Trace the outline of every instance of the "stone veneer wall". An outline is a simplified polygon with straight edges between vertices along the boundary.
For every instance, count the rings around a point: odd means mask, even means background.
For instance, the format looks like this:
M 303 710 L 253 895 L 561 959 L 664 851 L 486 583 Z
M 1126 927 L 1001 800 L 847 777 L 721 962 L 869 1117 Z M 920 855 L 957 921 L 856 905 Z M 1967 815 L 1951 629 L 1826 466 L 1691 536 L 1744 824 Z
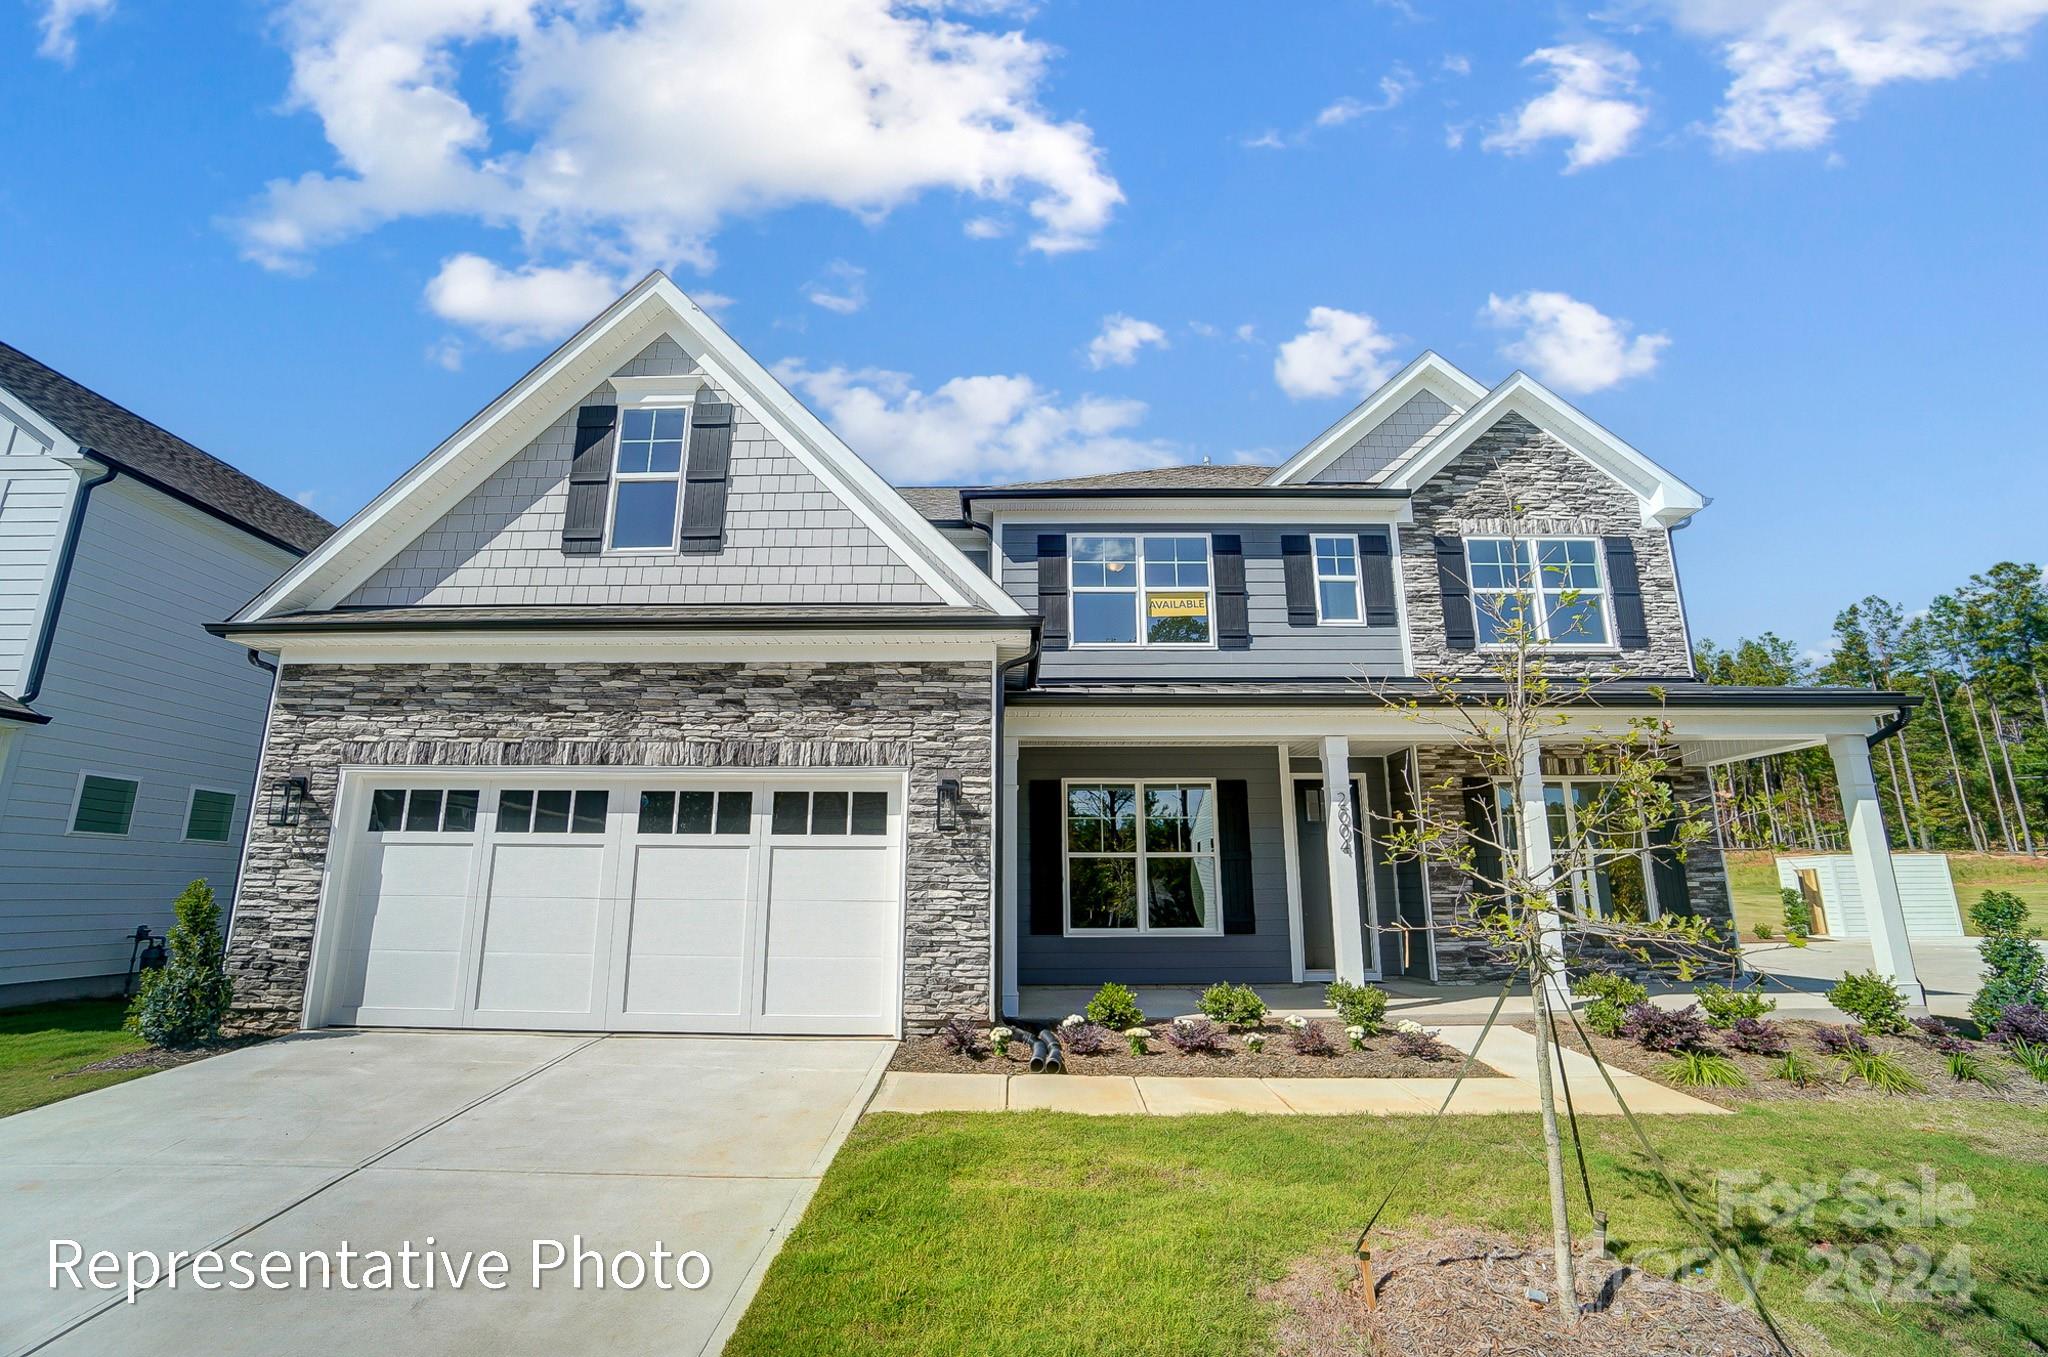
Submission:
M 926 1032 L 953 1015 L 987 1015 L 991 1002 L 990 924 L 991 722 L 989 665 L 909 661 L 850 663 L 289 665 L 279 676 L 258 788 L 295 769 L 310 772 L 310 797 L 295 828 L 271 828 L 260 813 L 250 816 L 248 853 L 231 924 L 228 959 L 239 1025 L 255 1030 L 290 1030 L 300 1021 L 341 766 L 803 767 L 908 767 L 904 1021 L 907 1032 Z M 962 828 L 936 829 L 935 772 L 943 767 L 963 775 Z
M 1459 935 L 1469 916 L 1465 898 L 1472 881 L 1447 863 L 1430 861 L 1426 868 L 1439 980 L 1446 983 L 1498 983 L 1506 974 L 1506 964 L 1478 937 Z M 1713 922 L 1728 941 L 1728 948 L 1702 960 L 1732 961 L 1735 946 L 1731 896 L 1722 855 L 1711 843 L 1700 843 L 1687 848 L 1684 867 L 1692 914 Z M 1462 750 L 1441 746 L 1421 746 L 1416 753 L 1419 782 L 1435 816 L 1463 822 L 1462 785 L 1465 778 L 1479 774 L 1478 764 Z M 1576 971 L 1578 961 L 1644 978 L 1674 979 L 1670 965 L 1648 966 L 1601 941 L 1567 936 L 1566 949 Z M 1674 777 L 1675 793 L 1688 804 L 1701 805 L 1711 800 L 1711 787 L 1704 769 L 1685 768 Z
M 1509 414 L 1416 491 L 1412 501 L 1414 527 L 1402 529 L 1401 571 L 1416 672 L 1492 676 L 1500 658 L 1481 651 L 1451 651 L 1445 643 L 1441 589 L 1430 536 L 1441 533 L 1466 537 L 1498 535 L 1512 504 L 1521 508 L 1522 530 L 1540 535 L 1628 536 L 1634 544 L 1649 641 L 1646 650 L 1576 654 L 1562 647 L 1545 651 L 1545 659 L 1557 673 L 1593 672 L 1605 675 L 1690 676 L 1693 672 L 1669 531 L 1642 523 L 1642 505 L 1636 494 L 1522 417 Z

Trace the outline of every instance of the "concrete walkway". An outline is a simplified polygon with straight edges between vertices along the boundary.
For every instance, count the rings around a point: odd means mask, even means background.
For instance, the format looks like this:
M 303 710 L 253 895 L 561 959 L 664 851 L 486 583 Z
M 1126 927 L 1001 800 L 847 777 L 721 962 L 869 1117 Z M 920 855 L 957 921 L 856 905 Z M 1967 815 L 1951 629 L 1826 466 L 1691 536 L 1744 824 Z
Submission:
M 1004 1111 L 1041 1110 L 1097 1115 L 1178 1115 L 1227 1112 L 1324 1115 L 1431 1115 L 1438 1111 L 1452 1087 L 1453 1068 L 1442 1078 L 1224 1078 L 1193 1076 L 1135 1076 L 954 1074 L 893 1071 L 885 1076 L 868 1110 L 878 1112 Z M 1497 1026 L 1486 1038 L 1481 1062 L 1506 1077 L 1469 1079 L 1461 1085 L 1447 1111 L 1459 1114 L 1530 1113 L 1538 1110 L 1536 1041 L 1531 1033 Z M 1637 1114 L 1722 1116 L 1727 1110 L 1626 1071 L 1610 1070 L 1623 1099 Z M 1568 1080 L 1578 1112 L 1595 1115 L 1619 1115 L 1620 1109 L 1590 1058 L 1574 1050 L 1552 1051 L 1553 1070 Z M 1443 1028 L 1439 1039 L 1468 1054 L 1483 1029 L 1475 1026 Z

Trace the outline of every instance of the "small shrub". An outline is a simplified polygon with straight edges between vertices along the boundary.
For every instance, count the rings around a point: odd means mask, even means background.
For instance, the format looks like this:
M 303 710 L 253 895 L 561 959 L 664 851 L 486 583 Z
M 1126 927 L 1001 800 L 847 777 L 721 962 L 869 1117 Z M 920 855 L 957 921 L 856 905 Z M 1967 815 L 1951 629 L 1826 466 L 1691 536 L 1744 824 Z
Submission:
M 1970 910 L 1971 921 L 1983 938 L 1978 947 L 1984 963 L 1985 981 L 1971 1005 L 1971 1015 L 1982 1030 L 1990 1028 L 2003 1010 L 2015 1004 L 2048 1007 L 2048 966 L 2028 924 L 2028 911 L 2025 902 L 2011 892 L 1987 891 Z
M 1352 1025 L 1344 1030 L 1351 1049 L 1362 1051 L 1366 1049 L 1365 1044 L 1366 1031 L 1362 1026 Z
M 1336 1054 L 1336 1048 L 1321 1023 L 1310 1021 L 1293 1030 L 1290 1040 L 1295 1053 L 1306 1056 L 1324 1057 Z
M 1813 919 L 1810 907 L 1801 891 L 1790 887 L 1781 887 L 1780 893 L 1783 919 L 1788 937 L 1796 934 L 1803 938 L 1811 933 Z
M 1735 1021 L 1724 1038 L 1725 1044 L 1736 1050 L 1760 1056 L 1781 1056 L 1790 1050 L 1789 1039 L 1781 1024 L 1760 1017 L 1743 1017 Z
M 1147 1043 L 1151 1035 L 1150 1030 L 1142 1026 L 1133 1026 L 1123 1032 L 1130 1054 L 1134 1056 L 1144 1056 L 1147 1052 Z
M 1713 1049 L 1708 1029 L 1697 1004 L 1678 1010 L 1664 1009 L 1645 1001 L 1628 1008 L 1622 1032 L 1645 1050 L 1673 1054 L 1685 1051 L 1708 1051 Z
M 1925 1085 L 1895 1055 L 1867 1050 L 1852 1050 L 1839 1057 L 1844 1066 L 1843 1082 L 1855 1077 L 1887 1094 L 1924 1091 Z
M 1776 1001 L 1754 989 L 1737 991 L 1723 985 L 1710 983 L 1698 987 L 1696 994 L 1709 1026 L 1719 1030 L 1731 1029 L 1740 1019 L 1760 1019 L 1777 1008 Z
M 1753 932 L 1756 939 L 1760 941 L 1772 941 L 1775 936 L 1775 930 L 1770 923 L 1760 923 L 1754 926 Z
M 2038 1006 L 2030 1004 L 2014 1004 L 2007 1006 L 1998 1013 L 1987 1034 L 1992 1041 L 2009 1046 L 2019 1041 L 2038 1046 L 2048 1045 L 2048 1013 Z
M 1847 974 L 1827 992 L 1828 1001 L 1838 1010 L 1855 1018 L 1864 1029 L 1879 1034 L 1903 1034 L 1907 1029 L 1903 997 L 1889 980 L 1873 971 Z
M 1438 1030 L 1424 1029 L 1418 1023 L 1397 1032 L 1393 1042 L 1393 1049 L 1396 1054 L 1404 1058 L 1439 1061 L 1449 1058 L 1454 1052 L 1438 1040 Z
M 2048 1083 L 2048 1046 L 2022 1040 L 2007 1043 L 2005 1049 L 2006 1055 L 2037 1081 Z
M 1576 978 L 1570 988 L 1573 995 L 1591 999 L 1582 1014 L 1586 1025 L 1600 1034 L 1611 1037 L 1619 1035 L 1625 1023 L 1628 1010 L 1636 1004 L 1648 1001 L 1648 991 L 1643 985 L 1618 973 L 1592 970 Z
M 1847 1027 L 1823 1025 L 1816 1028 L 1813 1037 L 1815 1045 L 1825 1054 L 1839 1056 L 1854 1052 L 1867 1053 L 1872 1050 L 1868 1042 L 1859 1032 Z
M 1144 1024 L 1145 1016 L 1138 1006 L 1134 992 L 1126 986 L 1112 982 L 1104 984 L 1091 999 L 1086 1010 L 1086 1016 L 1089 1020 L 1114 1029 L 1127 1029 Z
M 1013 1029 L 999 1025 L 988 1029 L 988 1039 L 994 1055 L 999 1059 L 1007 1059 L 1015 1036 Z
M 1972 1050 L 1974 1043 L 1963 1037 L 1957 1029 L 1941 1019 L 1930 1015 L 1913 1019 L 1913 1026 L 1922 1033 L 1937 1052 L 1945 1056 L 1951 1056 Z
M 1947 1052 L 1947 1068 L 1952 1079 L 1958 1082 L 1973 1082 L 1989 1088 L 2002 1087 L 2004 1081 L 1976 1051 L 1971 1048 Z
M 1082 1056 L 1094 1056 L 1102 1054 L 1109 1048 L 1111 1032 L 1101 1024 L 1084 1021 L 1070 1025 L 1063 1024 L 1058 1033 L 1058 1038 L 1066 1054 Z
M 1243 984 L 1218 983 L 1210 986 L 1201 995 L 1198 1006 L 1202 1013 L 1216 1022 L 1230 1027 L 1253 1028 L 1262 1024 L 1268 1007 L 1251 986 Z
M 1244 1037 L 1244 1049 L 1251 1054 L 1258 1054 L 1263 1052 L 1267 1043 L 1267 1038 L 1262 1034 L 1254 1032 Z
M 1801 1087 L 1808 1086 L 1817 1080 L 1819 1072 L 1818 1067 L 1807 1057 L 1795 1050 L 1788 1050 L 1772 1067 L 1771 1072 L 1774 1077 Z
M 945 1049 L 954 1055 L 970 1058 L 979 1058 L 984 1052 L 980 1029 L 970 1019 L 963 1017 L 953 1017 L 941 1026 L 937 1034 Z
M 1165 1040 L 1182 1055 L 1209 1054 L 1223 1054 L 1227 1049 L 1223 1029 L 1205 1016 L 1178 1020 L 1169 1025 L 1165 1033 Z
M 213 891 L 204 879 L 191 881 L 174 903 L 176 921 L 167 934 L 168 958 L 164 966 L 143 973 L 125 1025 L 158 1047 L 183 1047 L 216 1041 L 232 1003 L 233 988 L 224 968 L 225 947 L 219 908 Z
M 1337 981 L 1326 988 L 1326 1000 L 1345 1025 L 1362 1027 L 1367 1035 L 1376 1034 L 1382 1029 L 1389 1001 L 1388 993 L 1378 987 Z
M 1697 1051 L 1683 1051 L 1660 1068 L 1660 1074 L 1670 1082 L 1684 1086 L 1707 1087 L 1733 1087 L 1746 1085 L 1749 1081 L 1735 1062 L 1722 1054 Z

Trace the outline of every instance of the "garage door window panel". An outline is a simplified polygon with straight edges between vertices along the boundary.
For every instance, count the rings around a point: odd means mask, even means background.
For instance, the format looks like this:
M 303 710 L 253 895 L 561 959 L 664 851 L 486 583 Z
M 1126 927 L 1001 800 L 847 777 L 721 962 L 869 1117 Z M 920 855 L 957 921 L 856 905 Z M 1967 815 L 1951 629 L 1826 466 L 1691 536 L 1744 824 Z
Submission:
M 378 788 L 372 792 L 368 829 L 372 833 L 468 833 L 474 831 L 481 794 L 478 789 L 405 788 Z
M 882 792 L 824 790 L 814 791 L 778 790 L 774 795 L 771 829 L 776 835 L 841 837 L 845 836 L 876 837 L 886 834 L 888 795 Z
M 659 789 L 641 791 L 638 829 L 643 834 L 696 836 L 717 835 L 724 836 L 745 835 L 751 832 L 753 793 L 749 791 L 676 790 Z
M 500 793 L 496 831 L 502 834 L 604 834 L 610 792 L 603 789 L 580 789 L 545 788 L 507 790 Z

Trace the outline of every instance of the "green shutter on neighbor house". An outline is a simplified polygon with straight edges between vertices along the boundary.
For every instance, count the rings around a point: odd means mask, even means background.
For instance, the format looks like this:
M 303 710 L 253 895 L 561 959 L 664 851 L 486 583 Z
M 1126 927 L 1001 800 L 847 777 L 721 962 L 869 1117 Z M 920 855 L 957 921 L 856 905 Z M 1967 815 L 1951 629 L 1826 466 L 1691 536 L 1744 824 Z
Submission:
M 189 809 L 185 832 L 185 839 L 208 842 L 225 842 L 231 837 L 235 799 L 234 793 L 198 789 L 194 791 Z
M 83 780 L 72 825 L 73 832 L 90 834 L 125 835 L 130 831 L 139 784 L 132 780 L 88 774 Z

